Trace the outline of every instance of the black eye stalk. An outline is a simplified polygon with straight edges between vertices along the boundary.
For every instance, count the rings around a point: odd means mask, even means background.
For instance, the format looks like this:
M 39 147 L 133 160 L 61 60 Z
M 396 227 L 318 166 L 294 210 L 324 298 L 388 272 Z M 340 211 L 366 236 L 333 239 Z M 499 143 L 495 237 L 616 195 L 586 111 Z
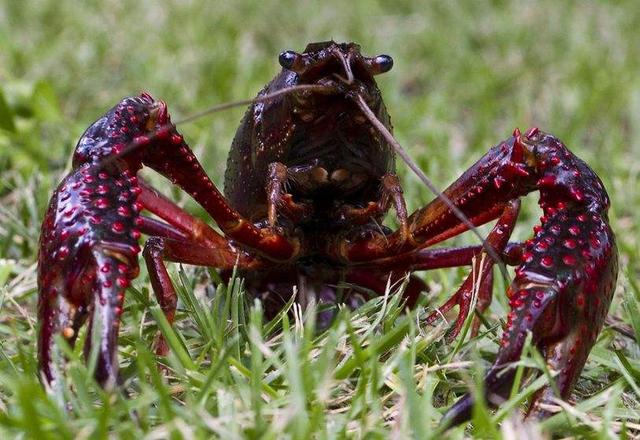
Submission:
M 383 54 L 375 57 L 367 58 L 364 59 L 368 69 L 371 75 L 377 75 L 388 72 L 392 69 L 394 63 L 392 57 L 388 55 Z
M 382 54 L 374 58 L 373 63 L 377 68 L 377 73 L 385 73 L 391 70 L 393 66 L 393 59 L 391 56 Z
M 279 56 L 279 63 L 283 68 L 287 69 L 291 69 L 292 65 L 293 66 L 298 55 L 296 52 L 289 50 L 287 51 L 283 51 Z

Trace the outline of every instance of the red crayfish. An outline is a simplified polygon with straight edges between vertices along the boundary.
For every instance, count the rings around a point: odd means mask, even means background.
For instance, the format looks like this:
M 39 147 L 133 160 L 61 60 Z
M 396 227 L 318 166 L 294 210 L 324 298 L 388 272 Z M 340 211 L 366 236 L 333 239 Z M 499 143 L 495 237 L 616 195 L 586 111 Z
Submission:
M 498 355 L 486 378 L 485 399 L 496 406 L 509 394 L 516 372 L 510 365 L 519 360 L 528 333 L 556 375 L 554 385 L 545 387 L 530 404 L 533 415 L 545 416 L 540 404 L 556 397 L 568 398 L 602 326 L 614 291 L 617 274 L 617 249 L 607 216 L 609 198 L 598 176 L 558 139 L 533 127 L 498 144 L 429 204 L 409 215 L 395 169 L 396 151 L 389 118 L 374 77 L 391 69 L 393 62 L 390 56 L 364 57 L 357 44 L 310 43 L 302 54 L 287 50 L 278 56 L 282 70 L 262 91 L 246 112 L 230 149 L 223 195 L 215 186 L 170 120 L 165 104 L 145 94 L 123 100 L 86 130 L 75 148 L 72 171 L 55 190 L 43 223 L 38 261 L 39 311 L 39 366 L 44 383 L 51 384 L 62 373 L 54 355 L 56 333 L 73 345 L 81 325 L 89 318 L 90 330 L 101 334 L 85 338 L 88 351 L 92 340 L 99 340 L 96 379 L 106 387 L 116 384 L 118 325 L 126 289 L 138 273 L 139 241 L 143 233 L 148 236 L 143 253 L 157 300 L 171 324 L 176 310 L 177 297 L 164 261 L 216 267 L 224 275 L 236 266 L 249 294 L 262 299 L 267 313 L 277 311 L 291 296 L 295 285 L 300 295 L 323 301 L 336 300 L 338 283 L 347 283 L 347 295 L 362 286 L 370 293 L 383 294 L 389 278 L 397 280 L 412 272 L 444 267 L 473 266 L 474 272 L 438 313 L 459 305 L 460 311 L 450 336 L 457 335 L 473 304 L 480 313 L 490 305 L 492 290 L 492 271 L 496 257 L 516 267 L 515 277 L 507 291 L 511 307 Z M 187 192 L 207 211 L 221 232 L 188 213 L 136 176 L 142 166 L 150 167 Z M 532 238 L 523 243 L 508 243 L 519 212 L 519 197 L 538 190 L 543 214 Z M 457 248 L 430 248 L 435 244 L 497 218 L 483 245 Z M 473 397 L 465 396 L 444 415 L 447 426 L 470 418 Z M 421 279 L 411 274 L 404 294 L 410 307 L 426 289 Z M 389 208 L 393 207 L 400 227 L 395 231 L 380 225 Z M 166 354 L 169 346 L 160 337 L 156 352 Z M 440 314 L 434 312 L 427 320 L 432 323 Z

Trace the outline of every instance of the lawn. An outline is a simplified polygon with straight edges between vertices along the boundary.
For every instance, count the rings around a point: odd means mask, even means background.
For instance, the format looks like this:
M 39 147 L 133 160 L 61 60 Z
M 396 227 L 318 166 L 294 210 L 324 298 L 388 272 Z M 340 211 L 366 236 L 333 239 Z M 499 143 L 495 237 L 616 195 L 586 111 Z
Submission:
M 40 225 L 51 191 L 69 170 L 72 147 L 87 126 L 123 97 L 145 90 L 166 101 L 175 121 L 219 103 L 252 98 L 279 70 L 277 55 L 284 49 L 302 50 L 309 41 L 357 41 L 367 55 L 386 53 L 394 56 L 394 69 L 378 79 L 399 141 L 438 187 L 444 188 L 492 146 L 510 135 L 514 127 L 538 126 L 560 138 L 601 176 L 612 200 L 609 218 L 618 238 L 621 268 L 609 317 L 568 405 L 543 423 L 522 425 L 517 420 L 521 407 L 543 381 L 528 380 L 497 413 L 479 407 L 472 426 L 456 428 L 447 434 L 452 438 L 471 436 L 490 438 L 560 437 L 627 438 L 640 435 L 640 284 L 640 192 L 636 189 L 640 168 L 640 9 L 635 1 L 394 1 L 278 1 L 134 1 L 8 0 L 0 4 L 0 334 L 0 437 L 5 438 L 388 438 L 443 438 L 437 427 L 444 411 L 471 387 L 476 388 L 495 354 L 509 307 L 500 281 L 481 337 L 445 343 L 445 326 L 423 326 L 423 318 L 457 289 L 469 270 L 437 270 L 423 274 L 432 291 L 421 307 L 406 315 L 393 292 L 354 311 L 342 309 L 329 330 L 317 332 L 312 309 L 304 312 L 294 305 L 275 322 L 266 323 L 259 304 L 244 295 L 241 279 L 225 287 L 211 270 L 171 264 L 170 271 L 180 293 L 178 321 L 172 330 L 163 322 L 144 269 L 128 291 L 119 342 L 121 370 L 125 383 L 121 392 L 106 393 L 96 386 L 78 348 L 67 353 L 70 358 L 66 379 L 51 396 L 43 392 L 36 373 L 36 258 Z M 221 185 L 228 150 L 243 109 L 232 109 L 179 126 L 214 181 Z M 426 203 L 433 195 L 399 162 L 399 169 L 410 211 Z M 527 239 L 540 214 L 535 193 L 525 200 L 514 240 Z M 160 326 L 174 349 L 167 359 L 156 359 L 150 347 Z M 196 215 L 205 215 L 184 193 L 166 190 Z M 540 359 L 531 349 L 521 365 L 540 369 Z M 478 244 L 474 236 L 466 233 L 449 244 Z M 168 188 L 160 178 L 145 170 L 145 177 Z

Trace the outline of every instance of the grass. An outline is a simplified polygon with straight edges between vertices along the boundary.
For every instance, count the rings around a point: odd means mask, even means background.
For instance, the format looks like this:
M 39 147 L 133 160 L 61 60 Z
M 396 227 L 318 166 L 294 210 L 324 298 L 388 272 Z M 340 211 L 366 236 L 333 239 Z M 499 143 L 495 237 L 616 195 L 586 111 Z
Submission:
M 637 43 L 640 10 L 633 0 L 610 2 L 407 1 L 299 2 L 155 2 L 38 0 L 0 3 L 0 391 L 0 435 L 4 438 L 205 438 L 209 436 L 259 438 L 418 438 L 443 437 L 436 428 L 444 410 L 470 387 L 477 387 L 494 353 L 507 307 L 500 282 L 488 317 L 488 330 L 475 340 L 446 345 L 443 327 L 421 327 L 421 318 L 454 291 L 466 273 L 459 269 L 425 273 L 434 294 L 426 306 L 405 315 L 394 295 L 372 301 L 356 311 L 341 310 L 334 324 L 321 334 L 315 330 L 312 309 L 303 312 L 294 305 L 275 322 L 266 324 L 259 304 L 245 297 L 240 280 L 229 286 L 215 283 L 215 276 L 203 269 L 170 267 L 181 297 L 178 324 L 172 329 L 163 322 L 144 272 L 127 294 L 119 350 L 126 394 L 106 393 L 96 387 L 77 350 L 71 351 L 67 379 L 53 396 L 42 392 L 35 370 L 35 258 L 41 219 L 51 190 L 68 169 L 71 149 L 84 128 L 123 96 L 145 89 L 167 101 L 176 120 L 212 105 L 253 96 L 278 70 L 276 55 L 285 48 L 300 50 L 309 42 L 329 39 L 358 41 L 367 54 L 390 53 L 396 67 L 379 80 L 399 140 L 440 188 L 447 185 L 492 145 L 507 137 L 514 127 L 539 126 L 557 135 L 601 175 L 612 199 L 610 218 L 618 237 L 621 258 L 620 273 L 609 322 L 601 334 L 572 397 L 572 404 L 544 423 L 523 426 L 517 422 L 517 408 L 546 380 L 528 381 L 498 412 L 478 411 L 472 428 L 459 427 L 448 434 L 454 439 L 465 436 L 519 438 L 552 435 L 559 437 L 628 438 L 640 435 L 640 349 L 635 341 L 640 340 L 640 225 L 638 179 L 640 168 L 640 47 Z M 227 149 L 243 110 L 233 110 L 180 127 L 216 182 L 221 183 Z M 416 208 L 432 197 L 400 164 L 409 208 Z M 527 238 L 538 214 L 535 196 L 527 198 L 515 239 Z M 149 347 L 159 326 L 167 336 L 173 351 L 167 360 L 156 360 Z M 531 349 L 522 365 L 541 367 L 539 356 Z M 181 193 L 172 195 L 194 213 L 203 213 Z M 458 244 L 475 242 L 469 234 L 453 241 Z M 166 378 L 157 371 L 159 361 L 170 370 Z

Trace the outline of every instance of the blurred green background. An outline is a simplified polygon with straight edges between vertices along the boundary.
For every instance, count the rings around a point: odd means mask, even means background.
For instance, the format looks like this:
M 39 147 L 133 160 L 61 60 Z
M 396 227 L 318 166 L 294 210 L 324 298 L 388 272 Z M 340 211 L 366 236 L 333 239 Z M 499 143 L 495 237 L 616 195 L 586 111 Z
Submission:
M 611 218 L 621 249 L 621 269 L 613 312 L 624 325 L 635 324 L 619 303 L 628 295 L 637 295 L 640 220 L 637 178 L 640 168 L 640 43 L 640 9 L 637 0 L 603 1 L 350 1 L 144 1 L 3 0 L 0 7 L 0 284 L 7 299 L 0 332 L 9 339 L 7 351 L 14 354 L 16 338 L 27 346 L 32 341 L 35 309 L 34 264 L 40 221 L 51 191 L 68 169 L 73 146 L 86 127 L 121 98 L 145 90 L 166 101 L 175 121 L 216 104 L 250 98 L 279 71 L 277 56 L 284 49 L 302 50 L 308 42 L 330 40 L 359 42 L 365 55 L 384 53 L 394 56 L 394 69 L 378 79 L 395 128 L 396 136 L 438 186 L 445 187 L 490 147 L 509 136 L 514 127 L 538 126 L 558 136 L 600 174 L 612 198 Z M 243 112 L 242 108 L 216 114 L 179 127 L 215 181 L 221 184 L 228 147 Z M 410 208 L 416 208 L 432 197 L 399 163 Z M 535 195 L 527 200 L 516 238 L 527 237 L 538 214 Z M 16 326 L 26 332 L 16 337 Z
M 379 80 L 399 138 L 438 185 L 445 186 L 485 150 L 510 134 L 513 128 L 536 125 L 557 135 L 602 175 L 612 195 L 617 218 L 635 215 L 630 208 L 638 205 L 633 185 L 640 141 L 637 116 L 640 109 L 639 46 L 636 41 L 640 10 L 634 1 L 605 2 L 411 1 L 387 2 L 368 1 L 340 2 L 177 1 L 173 2 L 119 1 L 86 2 L 33 0 L 29 2 L 7 1 L 0 6 L 0 169 L 31 173 L 58 173 L 67 165 L 72 147 L 84 128 L 122 97 L 146 90 L 167 101 L 175 120 L 215 104 L 252 97 L 278 71 L 277 54 L 284 49 L 302 50 L 308 42 L 328 40 L 359 42 L 365 54 L 388 53 L 394 57 L 395 68 Z M 226 152 L 243 111 L 239 109 L 215 115 L 181 128 L 217 182 L 224 171 Z

